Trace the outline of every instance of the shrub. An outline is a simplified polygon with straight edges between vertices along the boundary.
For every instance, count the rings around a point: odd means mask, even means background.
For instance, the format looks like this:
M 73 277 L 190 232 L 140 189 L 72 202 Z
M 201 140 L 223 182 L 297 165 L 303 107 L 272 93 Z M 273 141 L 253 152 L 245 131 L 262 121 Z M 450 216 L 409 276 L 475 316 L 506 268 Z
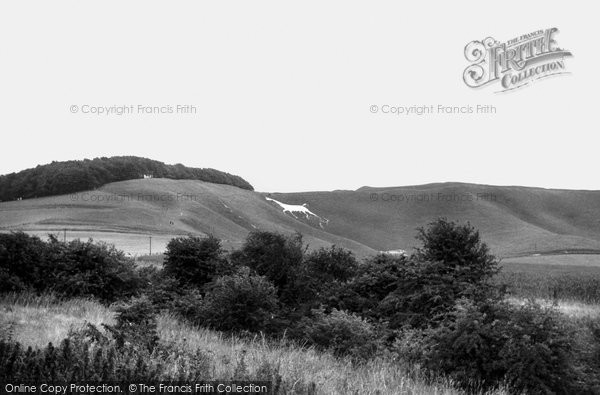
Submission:
M 490 254 L 488 246 L 482 242 L 478 231 L 468 223 L 461 225 L 443 218 L 441 218 L 429 224 L 427 228 L 418 228 L 418 233 L 416 237 L 423 245 L 417 249 L 415 256 L 419 262 L 441 262 L 447 273 L 454 272 L 454 276 L 458 278 L 463 282 L 473 284 L 480 284 L 488 280 L 499 271 L 498 264 L 494 256 Z
M 491 282 L 492 278 L 499 270 L 495 257 L 489 254 L 487 245 L 481 241 L 479 234 L 470 224 L 460 225 L 441 218 L 430 224 L 427 229 L 420 228 L 417 237 L 423 244 L 409 260 L 404 261 L 399 270 L 403 273 L 398 278 L 395 289 L 379 304 L 380 314 L 388 319 L 392 328 L 396 328 L 406 325 L 417 327 L 424 327 L 435 324 L 452 310 L 457 300 L 462 299 L 481 301 L 491 298 L 502 299 L 502 290 Z
M 200 287 L 202 287 L 219 275 L 224 274 L 227 269 L 227 264 L 220 240 L 211 235 L 205 238 L 193 237 L 180 237 L 172 239 L 168 244 L 165 255 L 164 269 L 167 274 L 172 276 L 182 283 Z
M 146 297 L 142 297 L 133 300 L 126 304 L 122 304 L 116 307 L 116 325 L 112 326 L 108 325 L 103 325 L 114 337 L 118 347 L 122 347 L 127 344 L 133 347 L 145 349 L 149 352 L 153 351 L 157 344 L 159 339 L 157 332 L 157 325 L 154 307 Z
M 194 287 L 182 285 L 177 279 L 165 273 L 165 270 L 159 270 L 153 267 L 149 267 L 140 270 L 146 284 L 144 294 L 152 304 L 157 311 L 168 311 L 189 320 L 193 320 L 197 313 L 199 308 L 202 303 L 202 295 L 200 290 Z
M 573 342 L 572 331 L 560 313 L 531 303 L 521 306 L 513 306 L 506 303 L 493 303 L 476 306 L 472 302 L 462 301 L 449 319 L 437 328 L 429 330 L 424 355 L 426 368 L 449 375 L 466 388 L 471 388 L 475 384 L 479 384 L 486 388 L 491 388 L 503 382 L 516 392 L 537 393 L 579 393 L 582 389 L 577 386 L 577 375 L 573 368 Z
M 356 275 L 346 284 L 331 288 L 328 299 L 328 304 L 339 309 L 351 311 L 374 320 L 378 320 L 384 318 L 379 311 L 379 305 L 384 299 L 388 295 L 397 288 L 398 283 L 404 274 L 404 267 L 407 262 L 407 258 L 403 256 L 395 256 L 384 254 L 379 254 L 368 259 L 361 265 L 357 269 Z
M 302 241 L 302 236 L 297 233 L 288 237 L 277 233 L 262 231 L 254 231 L 248 235 L 242 248 L 232 254 L 232 259 L 236 265 L 247 266 L 260 275 L 265 277 L 277 287 L 278 296 L 282 303 L 293 305 L 300 299 L 304 299 L 302 294 L 303 290 L 299 280 L 301 275 L 305 248 Z
M 89 323 L 86 328 L 73 332 L 56 347 L 51 343 L 41 349 L 23 348 L 20 343 L 0 340 L 0 382 L 33 383 L 46 382 L 63 383 L 108 382 L 196 381 L 207 380 L 213 372 L 210 357 L 199 350 L 192 350 L 159 344 L 152 354 L 145 348 L 129 344 L 120 345 Z
M 249 331 L 253 332 L 266 330 L 277 311 L 277 298 L 275 288 L 265 277 L 251 274 L 248 270 L 242 270 L 236 274 L 220 277 L 210 286 L 200 307 L 196 320 L 198 324 L 225 331 Z
M 329 249 L 322 248 L 309 254 L 306 258 L 306 265 L 311 277 L 317 279 L 323 283 L 329 283 L 335 281 L 346 282 L 355 275 L 358 267 L 358 264 L 352 252 L 332 245 Z
M 573 325 L 576 329 L 573 339 L 575 343 L 574 352 L 576 356 L 576 361 L 575 366 L 581 374 L 583 378 L 583 382 L 589 387 L 589 393 L 600 394 L 600 317 L 586 316 L 579 318 L 570 318 L 574 320 Z
M 0 234 L 0 283 L 2 291 L 16 291 L 29 288 L 38 291 L 54 291 L 67 296 L 94 296 L 104 302 L 109 303 L 137 294 L 142 284 L 136 271 L 134 262 L 121 251 L 106 243 L 95 243 L 91 240 L 84 242 L 76 240 L 64 244 L 51 235 L 48 242 L 43 242 L 39 238 L 20 232 L 9 234 Z
M 22 232 L 17 232 L 8 234 L 0 233 L 0 288 L 3 292 L 20 291 L 30 288 L 38 288 L 43 285 L 46 278 L 47 267 L 45 258 L 47 254 L 47 244 L 37 237 L 28 235 Z
M 337 356 L 349 356 L 356 359 L 367 359 L 375 353 L 377 349 L 376 333 L 371 324 L 364 319 L 358 316 L 342 310 L 333 309 L 329 314 L 326 314 L 323 309 L 317 309 L 313 311 L 313 318 L 304 318 L 302 326 L 305 338 L 308 342 L 322 348 L 328 348 Z
M 47 278 L 45 287 L 68 296 L 76 297 L 85 296 L 94 296 L 107 303 L 125 299 L 138 294 L 142 285 L 141 280 L 137 272 L 133 259 L 126 257 L 124 252 L 117 249 L 113 246 L 102 242 L 94 243 L 91 239 L 86 242 L 75 240 L 68 243 L 63 243 L 51 238 L 49 245 L 51 257 L 49 261 L 52 265 L 51 277 Z

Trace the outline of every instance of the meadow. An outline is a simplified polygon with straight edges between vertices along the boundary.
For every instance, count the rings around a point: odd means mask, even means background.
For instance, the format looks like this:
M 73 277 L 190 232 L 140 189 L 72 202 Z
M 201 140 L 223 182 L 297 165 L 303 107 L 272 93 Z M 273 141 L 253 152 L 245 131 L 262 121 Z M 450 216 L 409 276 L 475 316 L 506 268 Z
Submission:
M 588 256 L 558 256 L 543 256 L 527 258 L 515 258 L 501 262 L 502 269 L 496 279 L 500 283 L 507 283 L 509 293 L 514 297 L 553 300 L 571 303 L 581 303 L 591 305 L 600 305 L 600 264 L 590 264 L 598 261 L 598 255 Z
M 294 343 L 284 338 L 276 340 L 257 335 L 245 338 L 229 335 L 190 325 L 169 314 L 161 314 L 158 318 L 158 331 L 160 342 L 176 349 L 199 350 L 210 357 L 212 379 L 225 379 L 239 377 L 240 369 L 245 369 L 247 377 L 254 377 L 262 366 L 275 366 L 289 394 L 313 393 L 318 394 L 382 394 L 447 395 L 464 393 L 454 387 L 452 381 L 441 378 L 426 378 L 416 367 L 399 364 L 392 359 L 380 358 L 364 364 L 357 364 L 346 358 L 338 358 L 327 352 Z M 52 294 L 37 296 L 30 293 L 5 294 L 0 299 L 0 337 L 9 337 L 27 347 L 44 347 L 50 342 L 57 345 L 73 330 L 84 328 L 86 323 L 91 323 L 101 329 L 101 323 L 114 324 L 114 310 L 91 299 L 83 298 L 65 299 Z M 504 390 L 495 390 L 485 394 L 504 394 Z

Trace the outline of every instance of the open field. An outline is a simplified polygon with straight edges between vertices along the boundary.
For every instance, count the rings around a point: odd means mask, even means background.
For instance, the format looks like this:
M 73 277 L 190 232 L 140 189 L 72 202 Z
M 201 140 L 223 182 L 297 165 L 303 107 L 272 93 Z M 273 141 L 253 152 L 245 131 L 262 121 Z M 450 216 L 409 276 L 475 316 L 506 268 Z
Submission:
M 560 266 L 589 267 L 600 268 L 600 254 L 553 254 L 551 255 L 538 255 L 506 258 L 502 260 L 502 264 L 513 266 L 540 265 Z M 564 268 L 556 270 L 565 270 Z
M 559 300 L 565 302 L 575 302 L 587 304 L 600 304 L 600 267 L 592 264 L 585 265 L 586 262 L 593 263 L 593 259 L 597 259 L 597 255 L 588 257 L 581 255 L 579 256 L 543 256 L 527 258 L 516 258 L 512 260 L 502 260 L 502 272 L 497 276 L 497 281 L 508 285 L 508 290 L 513 297 L 552 300 Z
M 211 356 L 216 377 L 231 377 L 237 362 L 243 357 L 251 374 L 266 361 L 278 367 L 284 381 L 292 383 L 315 383 L 318 394 L 346 394 L 350 393 L 373 394 L 440 394 L 458 394 L 462 392 L 453 389 L 451 383 L 443 381 L 427 384 L 416 369 L 399 365 L 389 360 L 375 360 L 366 365 L 352 364 L 349 360 L 335 358 L 328 353 L 294 345 L 284 340 L 278 342 L 268 341 L 258 336 L 250 339 L 226 337 L 216 332 L 187 325 L 168 315 L 160 315 L 158 323 L 158 330 L 161 341 L 190 349 L 200 349 Z M 87 322 L 97 325 L 104 323 L 113 324 L 113 313 L 111 309 L 86 299 L 60 300 L 49 296 L 37 297 L 29 295 L 9 295 L 0 298 L 0 328 L 5 336 L 10 329 L 12 338 L 27 346 L 41 347 L 51 341 L 56 344 L 67 335 L 70 328 L 80 326 Z

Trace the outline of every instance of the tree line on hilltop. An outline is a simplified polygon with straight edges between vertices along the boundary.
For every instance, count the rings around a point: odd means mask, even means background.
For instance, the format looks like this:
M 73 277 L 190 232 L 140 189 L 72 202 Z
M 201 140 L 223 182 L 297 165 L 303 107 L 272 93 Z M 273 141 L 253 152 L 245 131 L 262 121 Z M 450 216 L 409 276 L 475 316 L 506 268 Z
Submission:
M 187 167 L 181 164 L 171 165 L 150 159 L 132 156 L 121 156 L 58 162 L 54 162 L 18 172 L 0 176 L 0 201 L 4 201 L 74 193 L 97 188 L 109 183 L 141 178 L 145 175 L 150 175 L 155 178 L 188 179 L 235 186 L 247 190 L 253 190 L 253 186 L 239 176 L 208 168 L 195 168 Z

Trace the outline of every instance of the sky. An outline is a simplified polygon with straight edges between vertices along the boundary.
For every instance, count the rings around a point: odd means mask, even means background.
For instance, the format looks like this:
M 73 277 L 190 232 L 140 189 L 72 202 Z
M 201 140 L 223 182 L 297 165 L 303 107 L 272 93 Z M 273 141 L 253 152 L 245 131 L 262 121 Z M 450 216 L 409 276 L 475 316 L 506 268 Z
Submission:
M 127 1 L 1 1 L 0 5 L 0 175 L 55 161 L 131 154 L 194 167 L 209 167 L 240 175 L 261 191 L 298 191 L 354 189 L 364 186 L 397 186 L 452 181 L 499 185 L 518 185 L 568 189 L 600 189 L 600 178 L 596 176 L 598 147 L 597 109 L 600 78 L 594 3 L 546 1 L 459 2 L 336 1 Z M 556 43 L 574 54 L 564 61 L 569 74 L 540 80 L 522 89 L 498 94 L 499 85 L 473 89 L 463 83 L 465 44 L 491 36 L 502 42 L 527 33 L 557 26 Z M 495 114 L 384 114 L 384 108 L 420 106 L 495 106 Z M 118 109 L 131 110 L 118 116 Z

